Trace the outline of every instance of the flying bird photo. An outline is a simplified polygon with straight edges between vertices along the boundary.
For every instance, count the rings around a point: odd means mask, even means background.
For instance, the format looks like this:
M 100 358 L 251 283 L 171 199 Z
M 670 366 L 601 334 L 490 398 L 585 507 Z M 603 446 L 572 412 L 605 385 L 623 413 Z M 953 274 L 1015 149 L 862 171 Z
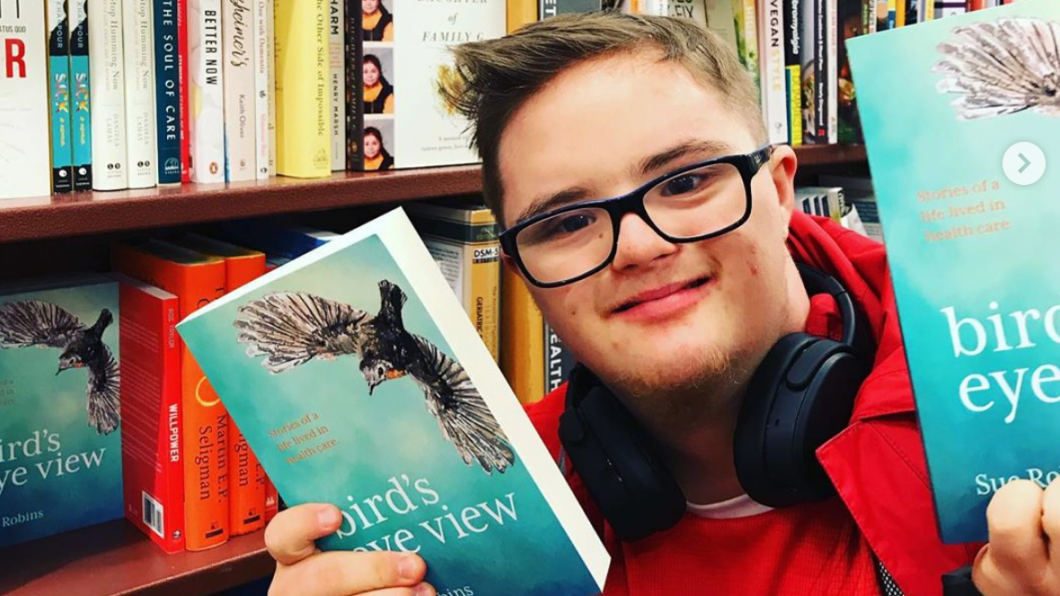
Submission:
M 303 292 L 275 292 L 241 307 L 234 325 L 239 329 L 238 341 L 248 345 L 246 352 L 249 357 L 265 356 L 261 364 L 272 373 L 284 372 L 313 360 L 333 360 L 343 356 L 356 356 L 359 360 L 359 370 L 367 385 L 369 395 L 382 383 L 408 378 L 422 388 L 427 409 L 437 420 L 442 436 L 454 445 L 466 464 L 478 463 L 487 474 L 495 470 L 502 473 L 514 462 L 514 453 L 507 438 L 462 366 L 427 340 L 405 329 L 401 314 L 407 296 L 396 284 L 384 279 L 378 283 L 381 299 L 379 311 L 375 316 L 346 304 Z
M 113 321 L 113 316 L 108 309 L 102 309 L 95 322 L 90 328 L 69 312 L 52 303 L 36 300 L 10 302 L 0 306 L 0 348 L 55 348 L 60 350 L 56 375 L 70 369 L 88 368 L 86 393 L 88 422 L 100 435 L 107 435 L 118 428 L 120 419 L 120 369 L 109 348 L 102 340 L 103 332 Z
M 952 104 L 960 119 L 972 119 L 997 116 L 1031 110 L 1046 116 L 1060 116 L 1060 46 L 1056 43 L 1060 36 L 1060 23 L 1033 18 L 1002 18 L 995 22 L 982 22 L 954 28 L 951 39 L 936 46 L 942 58 L 932 66 L 932 71 L 946 75 L 937 85 L 938 92 L 961 94 Z

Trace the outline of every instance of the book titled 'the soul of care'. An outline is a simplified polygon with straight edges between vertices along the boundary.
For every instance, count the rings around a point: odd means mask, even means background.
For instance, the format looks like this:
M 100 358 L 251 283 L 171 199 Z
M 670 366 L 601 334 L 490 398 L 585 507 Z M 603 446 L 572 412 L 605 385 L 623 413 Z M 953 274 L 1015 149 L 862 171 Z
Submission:
M 179 332 L 288 505 L 327 501 L 340 507 L 344 520 L 338 531 L 318 542 L 321 549 L 406 551 L 421 554 L 428 566 L 427 580 L 442 594 L 472 596 L 479 594 L 585 596 L 601 592 L 610 558 L 467 316 L 403 210 L 397 209 L 299 258 L 195 312 L 178 326 Z
M 849 40 L 848 48 L 920 424 L 942 541 L 952 543 L 987 540 L 986 507 L 1004 484 L 1022 478 L 1044 486 L 1060 476 L 1060 445 L 1055 438 L 1060 419 L 1060 261 L 1055 260 L 1060 204 L 1055 195 L 1060 182 L 1060 5 L 1049 0 L 1030 0 Z

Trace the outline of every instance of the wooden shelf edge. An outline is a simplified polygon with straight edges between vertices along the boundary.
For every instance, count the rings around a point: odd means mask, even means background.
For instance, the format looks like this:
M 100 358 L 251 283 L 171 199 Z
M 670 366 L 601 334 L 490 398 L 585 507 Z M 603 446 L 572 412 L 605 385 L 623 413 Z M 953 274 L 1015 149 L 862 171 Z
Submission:
M 227 543 L 206 551 L 166 554 L 125 520 L 118 520 L 0 550 L 0 558 L 4 563 L 0 576 L 0 594 L 7 596 L 189 596 L 205 596 L 268 576 L 276 566 L 264 548 L 264 531 L 232 538 Z

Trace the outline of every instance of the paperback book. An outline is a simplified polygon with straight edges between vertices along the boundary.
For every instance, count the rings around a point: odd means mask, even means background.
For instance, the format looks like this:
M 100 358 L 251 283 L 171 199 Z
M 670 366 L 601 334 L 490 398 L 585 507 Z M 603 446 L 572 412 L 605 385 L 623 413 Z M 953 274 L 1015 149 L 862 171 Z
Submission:
M 461 306 L 404 212 L 399 208 L 241 287 L 185 319 L 177 328 L 286 503 L 329 502 L 339 506 L 344 519 L 339 531 L 317 542 L 322 550 L 386 550 L 418 552 L 428 564 L 427 579 L 440 593 L 583 596 L 601 592 L 609 560 L 606 551 Z
M 1020 477 L 1045 485 L 1060 475 L 1060 451 L 1054 438 L 1060 421 L 1060 264 L 1048 257 L 1057 246 L 1056 222 L 1060 214 L 1055 195 L 1060 173 L 1024 142 L 1035 143 L 1050 159 L 1060 155 L 1060 109 L 1052 92 L 1060 64 L 1060 6 L 1047 0 L 1026 1 L 850 39 L 848 46 L 880 220 L 886 245 L 942 540 L 949 544 L 988 539 L 985 512 L 991 497 L 1005 484 Z

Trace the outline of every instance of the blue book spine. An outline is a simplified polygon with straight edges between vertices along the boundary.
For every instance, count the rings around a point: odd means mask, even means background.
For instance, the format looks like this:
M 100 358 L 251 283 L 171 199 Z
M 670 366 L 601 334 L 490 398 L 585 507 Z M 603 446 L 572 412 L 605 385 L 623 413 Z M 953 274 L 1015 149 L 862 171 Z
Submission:
M 50 0 L 47 7 L 49 39 L 49 98 L 51 111 L 52 151 L 52 184 L 53 192 L 60 193 L 72 192 L 73 188 L 71 167 L 72 163 L 70 108 L 70 75 L 68 54 L 69 42 L 67 35 L 66 0 Z
M 175 0 L 155 0 L 154 10 L 156 78 L 158 184 L 179 184 L 181 180 L 181 150 L 180 93 L 177 9 Z
M 73 182 L 74 191 L 92 190 L 92 155 L 89 50 L 87 0 L 71 0 L 69 16 L 70 29 L 69 62 L 72 99 L 70 105 L 72 125 L 72 150 Z

